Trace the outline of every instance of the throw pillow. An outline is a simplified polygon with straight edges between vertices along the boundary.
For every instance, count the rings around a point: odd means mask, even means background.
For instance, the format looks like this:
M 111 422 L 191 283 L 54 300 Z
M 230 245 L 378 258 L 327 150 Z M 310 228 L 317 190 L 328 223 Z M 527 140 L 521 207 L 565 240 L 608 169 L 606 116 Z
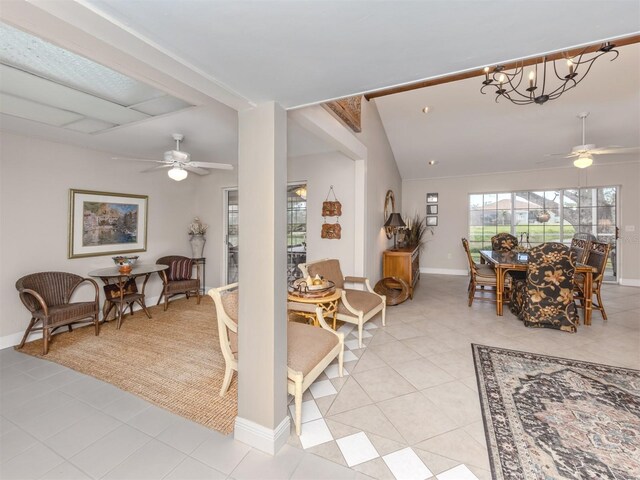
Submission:
M 185 259 L 175 260 L 171 262 L 168 272 L 168 277 L 169 281 L 174 281 L 187 280 L 191 279 L 192 272 L 193 260 L 188 258 L 183 258 Z

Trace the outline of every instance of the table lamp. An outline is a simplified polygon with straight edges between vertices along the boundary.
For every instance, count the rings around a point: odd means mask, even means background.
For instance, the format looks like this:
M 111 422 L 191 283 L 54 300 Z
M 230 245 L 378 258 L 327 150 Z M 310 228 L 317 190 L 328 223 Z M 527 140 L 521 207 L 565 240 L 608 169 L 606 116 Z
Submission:
M 384 225 L 384 227 L 391 227 L 393 231 L 394 239 L 394 250 L 397 250 L 397 232 L 398 228 L 405 227 L 406 225 L 399 213 L 391 213 Z

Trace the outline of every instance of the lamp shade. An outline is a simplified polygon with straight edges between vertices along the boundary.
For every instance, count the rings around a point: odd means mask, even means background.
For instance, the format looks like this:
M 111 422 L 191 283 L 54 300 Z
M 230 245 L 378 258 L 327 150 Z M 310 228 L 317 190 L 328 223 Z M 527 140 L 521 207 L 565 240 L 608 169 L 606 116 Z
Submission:
M 405 227 L 406 225 L 401 216 L 400 213 L 391 213 L 384 225 L 384 227 Z
M 174 166 L 174 167 L 170 169 L 167 173 L 170 178 L 176 181 L 181 181 L 185 179 L 188 175 L 188 172 L 179 166 Z

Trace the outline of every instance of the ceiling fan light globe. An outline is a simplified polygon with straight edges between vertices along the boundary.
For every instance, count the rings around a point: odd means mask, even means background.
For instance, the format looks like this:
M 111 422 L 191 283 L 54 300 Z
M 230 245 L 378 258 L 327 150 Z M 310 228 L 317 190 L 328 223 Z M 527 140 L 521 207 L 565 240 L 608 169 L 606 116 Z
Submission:
M 179 166 L 174 166 L 174 167 L 170 169 L 167 173 L 170 178 L 176 181 L 181 181 L 187 178 L 188 174 L 188 172 Z
M 573 163 L 575 167 L 580 168 L 586 168 L 592 165 L 593 163 L 593 158 L 589 155 L 581 155 L 581 156 L 576 159 L 575 159 Z

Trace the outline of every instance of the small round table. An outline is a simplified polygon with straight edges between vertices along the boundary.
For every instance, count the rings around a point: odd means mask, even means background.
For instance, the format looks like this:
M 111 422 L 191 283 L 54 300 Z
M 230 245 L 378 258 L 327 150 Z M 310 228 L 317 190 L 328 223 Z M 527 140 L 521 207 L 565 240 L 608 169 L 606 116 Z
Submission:
M 100 278 L 105 285 L 105 301 L 103 307 L 103 320 L 106 321 L 109 314 L 114 306 L 117 306 L 116 319 L 116 329 L 120 329 L 124 312 L 128 305 L 131 309 L 131 313 L 133 314 L 132 304 L 135 302 L 139 304 L 149 319 L 151 316 L 145 304 L 145 288 L 149 278 L 152 273 L 160 272 L 169 268 L 167 265 L 153 264 L 155 265 L 142 265 L 134 266 L 130 272 L 126 273 L 121 273 L 117 267 L 113 267 L 100 269 L 89 272 L 89 276 Z M 144 275 L 144 279 L 141 292 L 138 292 L 135 279 Z
M 314 304 L 321 307 L 322 309 L 323 316 L 327 317 L 331 316 L 333 320 L 332 327 L 335 331 L 336 327 L 337 315 L 339 301 L 342 295 L 342 289 L 336 288 L 335 292 L 323 297 L 316 297 L 300 295 L 288 293 L 288 301 L 307 304 Z M 319 326 L 315 313 L 304 312 L 293 310 L 299 315 L 313 321 L 313 326 Z

